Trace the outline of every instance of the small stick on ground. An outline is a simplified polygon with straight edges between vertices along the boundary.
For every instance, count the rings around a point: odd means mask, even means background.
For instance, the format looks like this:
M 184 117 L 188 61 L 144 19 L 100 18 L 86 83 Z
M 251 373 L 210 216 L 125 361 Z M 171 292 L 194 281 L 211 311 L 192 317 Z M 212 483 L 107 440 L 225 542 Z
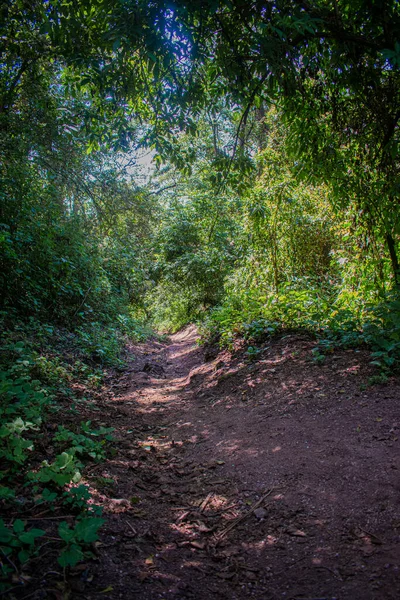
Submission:
M 138 533 L 131 523 L 128 521 L 126 521 L 127 524 L 130 528 L 136 537 L 138 534 Z
M 18 570 L 16 566 L 12 561 L 5 553 L 2 549 L 0 549 L 1 553 L 9 564 L 12 566 L 17 574 L 18 576 Z
M 225 508 L 224 508 L 217 512 L 213 513 L 212 517 L 216 517 L 221 515 L 232 509 L 237 508 L 238 504 L 236 503 L 231 505 L 230 505 Z
M 180 523 L 181 521 L 185 520 L 188 515 L 189 515 L 191 511 L 184 511 L 181 515 L 180 514 L 176 520 L 176 523 Z
M 331 568 L 324 565 L 314 565 L 313 564 L 314 568 L 324 569 L 328 571 L 333 574 L 336 578 L 342 581 L 343 581 L 340 575 L 332 569 Z
M 360 527 L 359 526 L 359 530 L 363 533 L 370 537 L 372 542 L 377 544 L 382 545 L 383 542 L 382 541 L 379 537 L 372 533 L 365 530 Z
M 200 513 L 204 512 L 205 509 L 207 505 L 213 496 L 213 492 L 209 493 L 205 499 L 201 504 L 199 510 Z
M 217 543 L 221 541 L 226 535 L 228 533 L 253 513 L 262 503 L 276 488 L 272 488 L 267 492 L 255 503 L 253 505 L 245 514 L 237 518 L 229 525 L 224 529 L 217 534 L 216 533 L 215 539 Z

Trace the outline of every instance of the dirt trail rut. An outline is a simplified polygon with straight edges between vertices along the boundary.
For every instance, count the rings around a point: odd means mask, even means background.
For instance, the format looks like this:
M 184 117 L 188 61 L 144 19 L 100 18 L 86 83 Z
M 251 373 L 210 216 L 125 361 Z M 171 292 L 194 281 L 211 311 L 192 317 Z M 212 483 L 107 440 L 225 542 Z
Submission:
M 170 343 L 151 342 L 132 348 L 132 365 L 114 384 L 102 405 L 102 423 L 116 427 L 117 454 L 104 465 L 94 467 L 88 478 L 98 501 L 103 504 L 108 520 L 93 584 L 84 586 L 78 574 L 75 581 L 76 598 L 199 599 L 282 599 L 393 600 L 400 597 L 399 564 L 400 545 L 398 419 L 399 383 L 391 380 L 390 385 L 363 389 L 369 373 L 365 352 L 346 351 L 330 356 L 322 367 L 311 361 L 312 340 L 293 335 L 278 339 L 266 346 L 257 362 L 249 365 L 239 352 L 235 358 L 224 352 L 205 363 L 204 352 L 196 344 L 196 329 L 191 327 L 171 337 Z

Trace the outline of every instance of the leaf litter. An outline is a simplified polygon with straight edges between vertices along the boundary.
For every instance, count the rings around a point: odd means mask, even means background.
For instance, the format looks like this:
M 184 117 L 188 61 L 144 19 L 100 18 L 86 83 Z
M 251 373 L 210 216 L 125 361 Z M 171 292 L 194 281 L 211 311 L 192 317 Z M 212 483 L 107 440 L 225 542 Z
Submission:
M 273 340 L 263 353 L 261 362 L 250 366 L 239 349 L 233 356 L 225 351 L 213 353 L 213 360 L 204 361 L 204 351 L 196 345 L 197 331 L 191 326 L 161 344 L 146 343 L 131 350 L 136 357 L 124 378 L 124 385 L 99 400 L 102 421 L 117 428 L 116 456 L 104 465 L 104 472 L 116 483 L 109 498 L 102 492 L 107 528 L 100 547 L 95 577 L 85 585 L 84 598 L 91 600 L 104 593 L 112 600 L 137 597 L 143 600 L 184 598 L 201 600 L 338 598 L 345 600 L 396 600 L 400 594 L 398 478 L 397 409 L 400 387 L 394 378 L 389 385 L 362 389 L 370 374 L 367 354 L 336 351 L 333 369 L 330 355 L 321 366 L 312 361 L 313 342 L 301 336 Z M 150 353 L 160 368 L 147 367 L 145 379 L 142 371 Z M 115 507 L 110 499 L 132 499 Z M 376 427 L 383 427 L 378 439 Z M 211 405 L 204 398 L 214 398 Z

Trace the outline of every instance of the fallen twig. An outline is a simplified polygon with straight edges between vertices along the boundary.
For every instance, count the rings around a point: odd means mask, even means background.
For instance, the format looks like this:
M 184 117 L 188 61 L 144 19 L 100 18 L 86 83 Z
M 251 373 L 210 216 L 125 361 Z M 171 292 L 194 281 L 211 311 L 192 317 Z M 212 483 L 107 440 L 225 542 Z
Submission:
M 328 571 L 333 574 L 336 578 L 342 581 L 343 581 L 342 577 L 336 572 L 332 569 L 331 568 L 324 565 L 313 565 L 314 568 L 318 568 L 327 570 Z
M 215 539 L 217 543 L 221 541 L 229 532 L 242 522 L 254 512 L 262 503 L 276 488 L 272 488 L 267 492 L 255 503 L 253 505 L 245 514 L 237 518 L 224 529 L 215 535 Z
M 179 523 L 185 519 L 189 515 L 191 511 L 185 511 L 176 519 L 176 523 Z
M 370 537 L 372 542 L 376 544 L 382 545 L 383 543 L 381 539 L 378 536 L 359 527 L 359 530 L 363 533 Z
M 16 566 L 9 557 L 9 556 L 6 555 L 4 551 L 0 548 L 0 550 L 3 556 L 6 560 L 13 568 L 18 575 L 18 570 Z
M 216 512 L 211 515 L 212 517 L 216 517 L 221 515 L 232 509 L 237 508 L 238 504 L 236 503 L 231 505 L 230 505 L 225 508 L 221 509 L 220 511 Z
M 134 534 L 134 535 L 138 535 L 138 533 L 131 523 L 128 521 L 126 521 L 127 524 L 130 528 Z
M 213 492 L 209 493 L 205 499 L 201 504 L 199 508 L 199 512 L 201 513 L 204 512 L 205 509 L 207 505 L 213 496 Z

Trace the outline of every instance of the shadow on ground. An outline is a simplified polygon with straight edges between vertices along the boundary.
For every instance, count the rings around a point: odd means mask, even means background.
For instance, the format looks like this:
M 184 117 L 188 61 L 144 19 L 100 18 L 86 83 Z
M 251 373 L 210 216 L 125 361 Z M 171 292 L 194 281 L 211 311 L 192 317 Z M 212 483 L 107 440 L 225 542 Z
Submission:
M 398 413 L 399 384 L 395 380 L 385 387 L 362 388 L 370 373 L 365 352 L 343 351 L 329 357 L 322 367 L 311 361 L 312 341 L 293 335 L 270 342 L 258 363 L 248 364 L 239 353 L 235 359 L 225 352 L 205 364 L 202 351 L 196 344 L 196 330 L 192 327 L 172 337 L 169 344 L 149 343 L 132 349 L 131 368 L 116 381 L 98 405 L 102 412 L 92 417 L 116 428 L 117 454 L 105 464 L 94 466 L 86 477 L 108 517 L 107 527 L 99 553 L 99 565 L 91 583 L 82 584 L 82 575 L 75 574 L 73 596 L 79 598 L 198 599 L 283 598 L 287 599 L 394 600 L 400 596 L 399 569 L 400 519 L 398 509 L 399 490 Z

